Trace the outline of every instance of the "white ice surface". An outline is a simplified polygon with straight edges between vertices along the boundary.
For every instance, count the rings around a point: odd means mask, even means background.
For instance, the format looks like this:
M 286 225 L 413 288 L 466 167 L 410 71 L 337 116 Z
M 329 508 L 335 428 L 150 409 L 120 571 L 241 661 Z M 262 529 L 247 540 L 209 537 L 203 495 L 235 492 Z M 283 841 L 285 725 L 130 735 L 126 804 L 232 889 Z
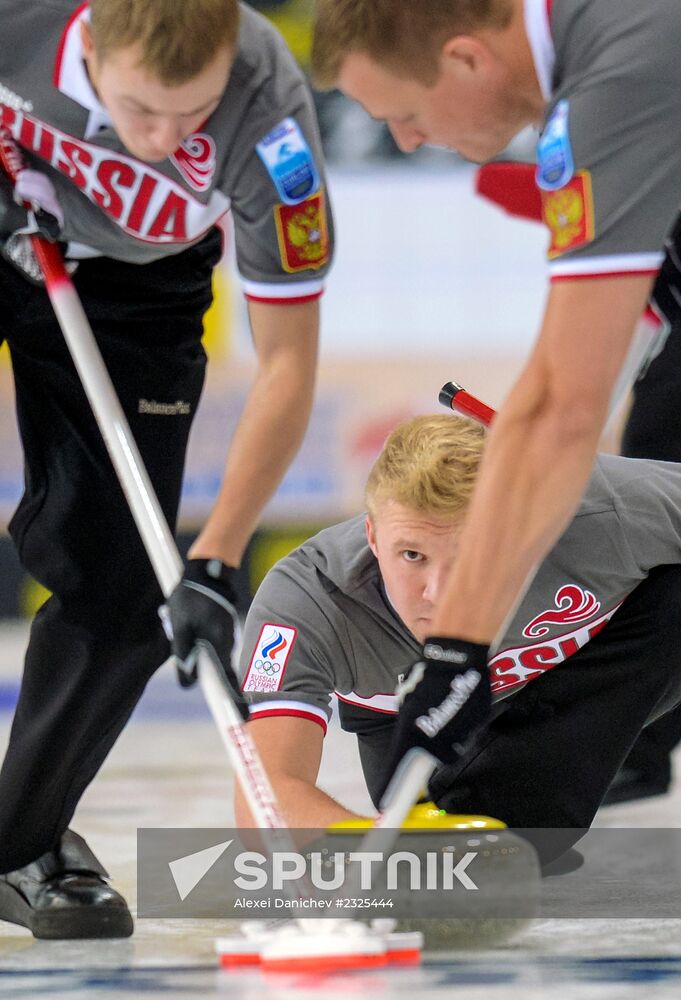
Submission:
M 473 951 L 468 949 L 427 955 L 422 969 L 313 977 L 281 976 L 264 978 L 260 973 L 227 974 L 216 969 L 212 940 L 232 928 L 223 921 L 138 921 L 133 939 L 115 942 L 38 942 L 17 926 L 0 923 L 0 997 L 60 1000 L 154 997 L 183 998 L 228 996 L 233 999 L 306 997 L 317 1000 L 348 995 L 363 1000 L 405 996 L 443 996 L 474 1000 L 507 1000 L 561 997 L 570 1000 L 635 1000 L 681 996 L 681 920 L 574 920 L 537 920 L 512 939 Z M 142 826 L 229 826 L 234 819 L 231 804 L 232 781 L 219 740 L 206 716 L 198 692 L 176 692 L 171 674 L 165 673 L 154 680 L 145 702 L 84 798 L 73 825 L 90 843 L 111 873 L 115 884 L 135 906 L 136 828 Z M 332 725 L 326 743 L 322 782 L 335 796 L 359 811 L 368 808 L 353 739 Z M 669 796 L 600 811 L 598 825 L 667 827 L 681 825 L 681 782 Z M 6 626 L 0 629 L 0 685 L 11 685 L 19 675 L 26 628 Z M 9 729 L 10 714 L 0 712 L 0 752 L 4 748 Z

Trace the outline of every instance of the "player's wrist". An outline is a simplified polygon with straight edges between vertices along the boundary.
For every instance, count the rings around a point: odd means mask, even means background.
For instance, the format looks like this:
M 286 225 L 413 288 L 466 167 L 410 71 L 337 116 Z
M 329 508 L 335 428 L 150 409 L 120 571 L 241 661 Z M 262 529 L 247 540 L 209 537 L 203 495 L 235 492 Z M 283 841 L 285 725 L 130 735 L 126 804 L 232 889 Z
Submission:
M 236 567 L 228 565 L 219 559 L 189 558 L 186 562 L 183 580 L 211 588 L 216 590 L 232 604 L 236 604 L 236 577 L 237 571 Z

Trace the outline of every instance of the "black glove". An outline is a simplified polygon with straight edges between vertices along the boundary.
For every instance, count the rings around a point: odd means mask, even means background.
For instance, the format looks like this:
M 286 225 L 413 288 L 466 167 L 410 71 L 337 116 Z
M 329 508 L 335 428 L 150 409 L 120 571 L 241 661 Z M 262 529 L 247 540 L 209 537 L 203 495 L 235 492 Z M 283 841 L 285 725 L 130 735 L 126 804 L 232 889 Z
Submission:
M 386 786 L 397 766 L 409 749 L 415 746 L 423 747 L 444 764 L 452 764 L 461 757 L 474 737 L 490 718 L 491 696 L 487 661 L 490 647 L 451 638 L 430 638 L 425 641 L 422 660 L 412 666 L 398 688 L 397 694 L 401 702 L 392 744 L 391 764 L 387 772 Z
M 216 664 L 221 666 L 225 679 L 232 690 L 235 702 L 243 705 L 244 701 L 232 663 L 232 653 L 239 627 L 235 603 L 233 580 L 236 570 L 217 559 L 189 559 L 186 565 L 184 577 L 167 600 L 167 611 L 162 609 L 161 616 L 170 638 L 172 651 L 176 657 L 179 684 L 183 687 L 192 687 L 197 679 L 197 664 L 199 647 L 203 646 L 210 652 Z
M 63 223 L 61 212 L 53 187 L 47 176 L 34 171 L 25 170 L 21 173 L 15 189 L 8 177 L 0 169 L 0 254 L 34 284 L 43 285 L 42 272 L 33 252 L 29 236 L 35 234 L 55 243 L 58 239 Z M 29 210 L 15 200 L 15 194 L 21 199 L 22 194 L 34 206 Z M 50 208 L 42 207 L 37 198 L 43 198 Z

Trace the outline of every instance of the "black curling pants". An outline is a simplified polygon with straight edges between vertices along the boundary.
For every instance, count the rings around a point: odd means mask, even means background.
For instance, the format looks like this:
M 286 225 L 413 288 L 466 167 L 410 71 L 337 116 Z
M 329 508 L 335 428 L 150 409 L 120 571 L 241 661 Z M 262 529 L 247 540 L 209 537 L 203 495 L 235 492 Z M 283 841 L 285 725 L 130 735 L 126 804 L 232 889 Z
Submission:
M 671 322 L 671 331 L 662 353 L 652 362 L 645 375 L 634 387 L 632 408 L 623 435 L 622 454 L 629 457 L 681 462 L 681 270 L 681 225 L 677 223 L 671 237 L 665 261 L 657 280 L 654 295 L 662 305 Z M 624 767 L 640 773 L 645 777 L 664 781 L 670 778 L 670 753 L 681 740 L 681 706 L 655 724 L 645 729 L 624 763 Z
M 565 852 L 589 828 L 613 778 L 643 728 L 681 703 L 681 565 L 658 567 L 629 595 L 608 624 L 572 657 L 533 680 L 515 694 L 495 704 L 492 721 L 469 754 L 455 766 L 438 768 L 430 782 L 429 793 L 440 807 L 454 813 L 487 815 L 503 820 L 509 827 L 549 830 L 536 841 L 543 863 Z M 370 793 L 374 797 L 383 780 L 394 718 L 358 733 L 361 760 Z
M 553 832 L 538 839 L 537 846 L 543 861 L 548 862 L 568 848 L 589 828 L 611 782 L 645 725 L 662 718 L 681 701 L 681 565 L 659 567 L 634 590 L 604 629 L 568 660 L 535 679 L 499 706 L 502 710 L 480 741 L 479 748 L 462 768 L 436 776 L 432 789 L 440 805 L 453 812 L 480 813 L 498 817 L 514 828 L 550 828 Z
M 9 266 L 0 261 L 1 337 L 9 343 L 15 380 L 17 414 L 25 461 L 25 492 L 9 528 L 24 568 L 53 593 L 32 623 L 19 699 L 0 776 L 0 873 L 24 866 L 54 846 L 68 825 L 77 804 L 119 735 L 151 676 L 170 653 L 156 613 L 162 596 L 45 292 L 30 285 Z M 203 385 L 205 356 L 201 343 L 203 314 L 211 303 L 211 275 L 220 254 L 220 236 L 214 229 L 201 243 L 180 254 L 141 267 L 98 257 L 79 263 L 75 283 L 164 512 L 173 530 L 176 522 L 188 435 Z

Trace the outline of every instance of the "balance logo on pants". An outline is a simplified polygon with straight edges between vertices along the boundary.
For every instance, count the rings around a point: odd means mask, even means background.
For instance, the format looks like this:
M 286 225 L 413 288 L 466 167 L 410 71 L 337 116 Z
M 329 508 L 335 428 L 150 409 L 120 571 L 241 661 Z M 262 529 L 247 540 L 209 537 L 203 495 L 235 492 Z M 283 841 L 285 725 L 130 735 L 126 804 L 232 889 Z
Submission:
M 294 644 L 297 633 L 295 628 L 279 624 L 265 623 L 262 628 L 253 653 L 243 687 L 244 691 L 267 693 L 280 690 L 288 659 Z

